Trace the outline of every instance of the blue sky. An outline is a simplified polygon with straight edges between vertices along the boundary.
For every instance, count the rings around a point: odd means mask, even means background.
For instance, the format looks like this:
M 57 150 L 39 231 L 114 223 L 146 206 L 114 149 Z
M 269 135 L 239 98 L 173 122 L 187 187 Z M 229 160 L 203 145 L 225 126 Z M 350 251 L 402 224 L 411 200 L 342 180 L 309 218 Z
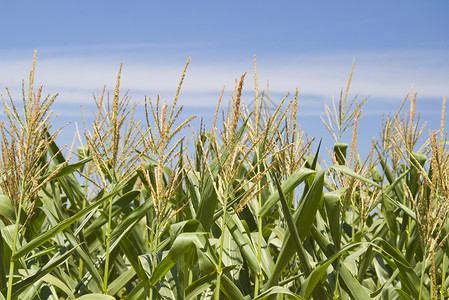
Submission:
M 324 114 L 324 103 L 329 103 L 333 94 L 337 97 L 346 83 L 354 56 L 356 64 L 352 87 L 352 96 L 359 92 L 359 99 L 370 96 L 364 114 L 379 116 L 383 113 L 394 112 L 412 86 L 418 94 L 418 107 L 428 118 L 439 117 L 442 97 L 449 94 L 449 1 L 376 1 L 112 1 L 11 1 L 2 3 L 0 23 L 0 93 L 4 95 L 6 84 L 18 98 L 21 79 L 27 78 L 34 49 L 38 50 L 37 81 L 43 84 L 47 92 L 60 94 L 57 102 L 68 106 L 92 103 L 92 92 L 102 89 L 104 83 L 112 91 L 119 65 L 123 62 L 122 88 L 129 89 L 133 100 L 143 101 L 144 94 L 153 97 L 159 93 L 169 101 L 173 95 L 186 60 L 192 57 L 181 95 L 181 104 L 188 106 L 215 106 L 222 87 L 226 84 L 228 96 L 232 91 L 234 79 L 248 72 L 245 90 L 252 91 L 253 54 L 257 55 L 259 84 L 263 88 L 269 80 L 272 97 L 280 99 L 287 93 L 299 88 L 301 112 L 306 119 Z

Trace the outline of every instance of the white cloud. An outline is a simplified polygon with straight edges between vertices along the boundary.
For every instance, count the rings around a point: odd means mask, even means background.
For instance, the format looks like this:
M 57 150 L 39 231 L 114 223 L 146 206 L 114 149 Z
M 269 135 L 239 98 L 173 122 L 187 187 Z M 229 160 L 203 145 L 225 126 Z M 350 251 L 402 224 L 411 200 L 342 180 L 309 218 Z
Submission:
M 120 61 L 124 61 L 121 80 L 122 88 L 129 89 L 134 100 L 142 101 L 145 94 L 154 97 L 159 93 L 168 100 L 172 99 L 185 63 L 184 56 L 160 57 L 153 55 L 143 59 L 143 54 L 135 55 L 139 47 L 131 46 L 134 54 L 122 54 L 105 55 L 92 50 L 89 54 L 43 55 L 43 59 L 38 57 L 36 76 L 37 84 L 44 83 L 45 91 L 60 94 L 59 100 L 78 103 L 91 103 L 93 91 L 101 90 L 105 83 L 111 92 L 114 87 Z M 409 91 L 412 84 L 421 97 L 442 99 L 443 95 L 449 95 L 449 58 L 448 51 L 429 50 L 425 51 L 367 52 L 356 54 L 356 65 L 351 90 L 353 94 L 358 92 L 362 98 L 370 95 L 378 99 L 393 100 L 400 102 Z M 333 93 L 338 98 L 341 89 L 345 87 L 354 54 L 309 53 L 276 57 L 258 57 L 258 68 L 259 90 L 264 89 L 269 79 L 271 93 L 283 95 L 298 88 L 305 108 L 316 110 L 317 99 L 330 100 Z M 232 61 L 212 60 L 194 56 L 187 72 L 181 95 L 181 103 L 185 105 L 196 105 L 215 106 L 223 84 L 227 87 L 227 96 L 231 93 L 234 87 L 234 80 L 246 72 L 245 91 L 253 91 L 253 64 L 252 57 Z M 0 55 L 0 86 L 8 85 L 16 96 L 20 97 L 20 84 L 24 77 L 26 83 L 32 59 L 22 52 L 17 55 Z M 3 88 L 0 93 L 5 94 Z

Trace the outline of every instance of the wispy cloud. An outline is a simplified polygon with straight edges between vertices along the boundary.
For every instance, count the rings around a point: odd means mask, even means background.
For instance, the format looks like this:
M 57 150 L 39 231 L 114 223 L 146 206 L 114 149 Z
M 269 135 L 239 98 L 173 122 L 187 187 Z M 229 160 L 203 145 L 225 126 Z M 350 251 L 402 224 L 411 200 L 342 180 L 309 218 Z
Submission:
M 122 88 L 129 89 L 134 100 L 142 100 L 144 95 L 155 97 L 158 92 L 169 100 L 174 94 L 187 56 L 179 54 L 185 45 L 164 45 L 134 44 L 132 45 L 117 45 L 112 52 L 106 45 L 100 45 L 63 55 L 52 55 L 63 52 L 59 49 L 46 49 L 37 64 L 37 81 L 44 83 L 46 92 L 60 92 L 60 101 L 68 102 L 87 103 L 92 102 L 92 92 L 102 89 L 104 83 L 112 91 L 120 62 L 124 62 L 122 77 Z M 440 98 L 449 93 L 449 52 L 441 50 L 424 50 L 422 51 L 393 51 L 356 53 L 356 66 L 351 90 L 363 97 L 370 96 L 387 101 L 401 101 L 413 83 L 421 98 Z M 299 88 L 304 107 L 314 111 L 333 95 L 337 96 L 346 85 L 354 53 L 308 53 L 283 56 L 258 56 L 258 76 L 260 88 L 265 88 L 268 79 L 271 93 L 275 95 L 284 95 Z M 228 94 L 232 92 L 234 80 L 244 72 L 248 72 L 245 89 L 250 92 L 253 88 L 253 57 L 237 57 L 230 61 L 209 58 L 192 50 L 192 60 L 183 86 L 182 100 L 183 105 L 215 106 L 222 87 L 226 85 Z M 9 86 L 12 91 L 18 92 L 23 78 L 27 79 L 32 57 L 20 51 L 16 53 L 0 53 L 0 84 Z M 152 47 L 157 47 L 158 51 L 148 55 L 143 52 Z M 177 48 L 164 57 L 164 51 L 172 46 Z M 106 48 L 110 50 L 104 54 L 101 50 Z M 130 48 L 132 53 L 126 53 Z M 5 94 L 3 89 L 0 93 Z

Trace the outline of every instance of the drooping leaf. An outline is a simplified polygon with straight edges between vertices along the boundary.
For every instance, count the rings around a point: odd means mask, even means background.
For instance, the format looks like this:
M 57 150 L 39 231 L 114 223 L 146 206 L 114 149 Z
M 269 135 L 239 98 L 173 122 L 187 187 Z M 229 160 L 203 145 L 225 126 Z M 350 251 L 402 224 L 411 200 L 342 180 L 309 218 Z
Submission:
M 319 205 L 323 198 L 323 194 L 324 170 L 320 170 L 315 176 L 314 180 L 307 193 L 300 204 L 293 217 L 298 231 L 298 234 L 301 240 L 305 239 L 310 233 L 310 229 L 315 218 Z M 276 284 L 282 270 L 294 254 L 296 252 L 293 239 L 288 230 L 278 257 L 273 275 L 268 281 L 264 288 L 266 290 Z
M 306 278 L 301 287 L 300 295 L 306 299 L 309 299 L 315 287 L 322 278 L 327 275 L 326 271 L 333 262 L 340 256 L 345 252 L 354 247 L 360 245 L 357 243 L 353 243 L 355 244 L 350 244 L 346 246 L 337 252 L 327 259 L 317 267 L 315 267 L 311 274 Z
M 115 300 L 115 298 L 109 295 L 101 294 L 86 294 L 76 299 L 83 300 Z
M 147 274 L 150 275 L 149 280 L 150 285 L 154 286 L 158 282 L 176 263 L 186 252 L 193 250 L 195 244 L 194 239 L 199 235 L 203 235 L 208 233 L 198 232 L 185 232 L 187 233 L 182 233 L 176 238 L 167 254 L 151 273 L 147 273 L 151 270 L 146 269 Z M 141 261 L 149 259 L 148 254 L 140 257 Z
M 12 205 L 10 198 L 5 195 L 0 195 L 0 215 L 8 219 L 10 222 L 15 223 L 15 219 L 16 217 L 14 208 Z
M 275 295 L 283 294 L 288 296 L 289 298 L 297 300 L 302 300 L 306 299 L 292 292 L 288 289 L 284 287 L 278 286 L 274 286 L 259 295 L 258 297 L 254 298 L 254 300 L 264 300 L 269 298 L 270 296 Z
M 316 173 L 316 171 L 303 167 L 294 172 L 288 179 L 282 182 L 281 187 L 284 194 L 287 195 L 291 192 L 300 184 L 310 176 Z M 260 216 L 265 216 L 279 200 L 279 193 L 273 193 L 270 197 L 265 203 L 260 210 L 259 213 Z
M 15 260 L 23 256 L 35 248 L 43 244 L 66 228 L 98 206 L 106 201 L 120 192 L 123 184 L 116 186 L 113 190 L 104 197 L 98 200 L 80 211 L 67 219 L 61 221 L 57 226 L 53 227 L 46 231 L 42 233 L 19 249 L 16 252 L 13 257 Z
M 420 285 L 420 281 L 417 275 L 414 270 L 402 254 L 398 249 L 392 246 L 387 242 L 385 240 L 381 240 L 384 251 L 381 252 L 381 255 L 387 259 L 392 258 L 394 261 L 394 265 L 391 265 L 391 267 L 396 267 L 400 271 L 398 275 L 402 283 L 409 293 L 416 299 L 420 298 L 424 300 L 431 298 L 427 289 L 419 290 Z
M 47 274 L 42 277 L 42 280 L 48 283 L 53 286 L 55 286 L 62 290 L 63 292 L 67 294 L 69 298 L 73 300 L 75 299 L 75 295 L 74 295 L 69 287 L 62 281 L 54 276 L 50 274 Z
M 32 274 L 28 276 L 13 284 L 12 289 L 12 295 L 18 295 L 22 291 L 29 286 L 33 284 L 47 274 L 62 264 L 72 255 L 76 248 L 72 248 L 72 249 L 65 251 L 65 249 L 61 249 L 58 254 L 53 257 L 41 268 Z
M 218 174 L 219 166 L 219 161 L 223 164 L 229 159 L 230 151 L 230 145 L 226 145 L 222 153 L 214 153 L 219 157 L 214 157 L 210 165 L 210 173 L 206 171 L 205 180 L 204 178 L 203 188 L 201 192 L 201 197 L 196 218 L 200 221 L 205 231 L 209 231 L 213 221 L 214 213 L 216 209 L 218 198 L 213 185 L 213 181 L 214 183 Z M 248 117 L 237 131 L 235 135 L 235 142 L 238 142 L 242 137 L 245 131 L 247 123 L 249 119 Z
M 332 168 L 340 172 L 350 176 L 354 178 L 373 185 L 379 188 L 381 187 L 379 184 L 369 179 L 358 174 L 348 167 L 344 165 L 333 165 L 329 168 Z
M 66 176 L 73 173 L 77 170 L 83 167 L 87 163 L 93 159 L 91 158 L 86 158 L 84 159 L 72 164 L 69 164 L 60 168 L 58 172 L 52 178 L 51 176 L 51 181 L 53 181 Z M 49 173 L 44 175 L 40 178 L 37 180 L 43 180 L 52 174 L 50 173 L 52 172 Z M 58 166 L 56 164 L 52 169 L 51 171 L 52 171 L 56 170 Z
M 334 192 L 324 193 L 324 203 L 326 210 L 330 232 L 336 249 L 340 249 L 341 239 L 341 232 L 340 209 L 340 199 L 347 189 L 347 187 Z
M 369 295 L 365 289 L 357 280 L 350 270 L 346 267 L 344 263 L 342 263 L 337 266 L 334 266 L 334 268 L 338 268 L 339 272 L 338 275 L 342 286 L 345 290 L 352 298 L 356 300 L 360 300 L 369 299 Z M 317 243 L 322 251 L 325 253 L 328 258 L 335 254 L 337 252 L 332 246 L 329 242 L 324 236 L 316 227 L 317 226 L 312 225 L 311 229 L 311 233 L 314 239 Z

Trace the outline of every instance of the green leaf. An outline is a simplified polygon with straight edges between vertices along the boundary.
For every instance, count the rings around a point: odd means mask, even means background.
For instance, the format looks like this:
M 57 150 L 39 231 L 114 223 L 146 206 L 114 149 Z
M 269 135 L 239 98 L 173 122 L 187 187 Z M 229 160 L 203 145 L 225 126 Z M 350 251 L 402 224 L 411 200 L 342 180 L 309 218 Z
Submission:
M 319 264 L 319 266 L 314 268 L 312 272 L 305 280 L 302 284 L 301 288 L 300 295 L 306 299 L 309 299 L 315 287 L 321 279 L 327 275 L 326 271 L 333 262 L 342 254 L 352 248 L 356 246 L 360 245 L 360 243 L 353 243 L 355 244 L 350 244 L 341 249 L 341 250 L 330 257 L 323 262 Z
M 7 278 L 6 266 L 5 261 L 5 257 L 9 257 L 8 252 L 10 252 L 6 250 L 10 250 L 4 247 L 4 241 L 2 233 L 2 230 L 0 230 L 0 289 L 6 288 Z
M 397 220 L 396 219 L 396 214 L 390 202 L 387 198 L 388 197 L 386 194 L 382 196 L 382 203 L 381 212 L 385 219 L 390 230 L 393 236 L 397 236 L 398 232 Z
M 167 270 L 155 284 L 151 287 L 159 296 L 158 298 L 170 300 L 173 299 L 177 299 L 181 297 L 179 289 L 180 288 L 179 283 L 177 277 L 179 266 L 175 263 L 171 268 Z M 154 255 L 144 255 L 139 257 L 142 267 L 147 275 L 148 278 L 151 278 L 154 266 L 160 265 L 162 261 L 166 258 L 170 251 L 164 251 L 156 253 L 156 259 L 154 259 Z
M 261 259 L 260 263 L 263 271 L 266 277 L 266 278 L 270 278 L 275 267 L 275 264 L 273 260 L 275 258 L 271 252 L 270 253 L 271 248 L 267 244 L 267 243 L 264 238 L 262 238 L 261 249 Z M 251 232 L 252 244 L 257 245 L 259 234 L 258 232 Z
M 94 294 L 90 294 L 84 295 L 76 299 L 81 300 L 115 300 L 115 298 L 109 295 L 101 294 L 97 294 L 98 293 Z
M 306 275 L 309 275 L 311 271 L 311 267 L 306 254 L 297 230 L 296 225 L 291 214 L 291 212 L 283 193 L 279 181 L 276 176 L 273 176 L 279 195 L 280 200 L 284 214 L 285 219 L 286 219 L 289 232 L 291 237 L 292 237 L 296 247 L 295 247 L 302 266 Z
M 95 285 L 89 285 L 90 290 L 94 292 L 100 292 L 102 285 L 102 278 L 98 270 L 98 266 L 97 268 L 92 260 L 90 255 L 84 249 L 83 245 L 78 246 L 79 242 L 75 236 L 70 228 L 67 228 L 62 232 L 68 241 L 67 245 L 70 243 L 75 249 L 75 253 L 84 264 L 85 267 L 90 274 L 94 280 L 92 281 Z
M 158 161 L 154 160 L 154 159 L 149 157 L 145 155 L 141 155 L 141 157 L 145 159 L 151 167 L 152 166 L 158 166 Z M 172 170 L 168 167 L 164 165 L 163 168 L 165 174 L 169 177 L 171 176 L 172 172 Z M 135 151 L 139 154 L 141 154 L 142 153 L 138 150 Z
M 204 238 L 207 233 L 201 232 L 183 232 L 177 236 L 166 256 L 162 260 L 155 268 L 154 272 L 151 272 L 150 264 L 152 259 L 147 254 L 139 257 L 146 272 L 150 278 L 149 284 L 153 286 L 175 265 L 177 261 L 191 249 L 196 249 L 199 261 L 200 272 L 207 273 L 211 273 L 217 270 L 217 259 L 215 255 L 211 250 L 211 247 L 207 245 L 208 241 Z M 231 299 L 244 299 L 243 295 L 236 285 L 232 281 L 228 276 L 222 276 L 221 287 L 221 291 Z M 202 227 L 199 223 L 198 229 L 202 229 Z
M 398 289 L 395 289 L 395 290 L 403 300 L 414 300 L 414 298 L 413 298 L 408 294 L 402 290 Z
M 228 266 L 241 265 L 244 260 L 242 256 L 238 245 L 226 226 L 222 234 L 224 234 L 223 241 L 223 252 L 222 265 Z M 230 273 L 230 277 L 235 281 L 239 281 L 239 276 L 240 270 L 236 269 Z M 260 268 L 259 264 L 258 266 L 259 270 Z
M 390 184 L 394 189 L 395 194 L 398 198 L 402 198 L 403 193 L 397 183 L 401 181 L 399 178 L 395 178 L 395 176 L 383 157 L 379 154 L 379 157 L 382 168 L 387 179 Z M 400 176 L 399 176 L 402 180 L 402 175 L 404 176 L 409 173 L 406 171 Z
M 16 217 L 14 208 L 9 197 L 5 195 L 0 195 L 0 215 L 4 216 L 6 218 L 13 223 L 15 223 L 15 221 Z
M 111 239 L 115 238 L 123 232 L 127 228 L 143 217 L 148 209 L 149 209 L 153 206 L 153 202 L 151 199 L 147 199 L 146 201 L 125 218 L 121 220 L 120 224 L 111 232 Z M 135 199 L 140 195 L 140 191 L 134 190 L 127 193 L 118 199 L 117 202 L 121 202 L 128 203 Z
M 188 286 L 186 287 L 185 292 L 185 299 L 188 300 L 192 299 L 196 299 L 198 295 L 214 285 L 216 281 L 217 277 L 217 271 L 215 271 L 211 273 L 203 276 L 193 282 Z M 228 266 L 221 269 L 225 273 L 235 268 L 235 266 Z
M 369 295 L 363 286 L 359 283 L 355 277 L 345 265 L 346 264 L 339 264 L 338 266 L 334 266 L 334 268 L 338 268 L 339 272 L 338 271 L 339 278 L 343 288 L 353 299 L 358 300 L 362 300 L 369 299 Z M 312 225 L 311 229 L 311 233 L 313 237 L 321 249 L 327 257 L 330 257 L 336 253 L 335 249 L 332 246 L 322 233 L 317 229 L 315 225 Z
M 139 251 L 138 250 L 133 243 L 129 240 L 127 236 L 123 236 L 120 240 L 119 242 L 119 246 L 122 251 L 124 255 L 128 260 L 132 267 L 134 271 L 138 276 L 140 280 L 142 280 L 146 277 L 139 263 L 138 256 Z M 129 230 L 128 227 L 125 231 Z
M 249 267 L 256 273 L 260 272 L 260 265 L 257 259 L 256 252 L 247 236 L 243 234 L 244 230 L 240 223 L 240 221 L 237 215 L 233 215 L 233 216 L 229 218 L 227 223 L 227 227 L 239 249 L 245 259 L 246 263 L 248 263 Z
M 299 237 L 303 240 L 310 234 L 310 229 L 314 220 L 315 220 L 318 208 L 323 198 L 323 186 L 325 170 L 320 170 L 316 175 L 305 197 L 304 197 L 294 215 L 294 221 L 297 228 Z M 288 230 L 278 257 L 273 275 L 268 281 L 264 288 L 265 290 L 277 284 L 277 282 L 282 270 L 294 254 L 295 252 L 294 242 L 289 231 Z
M 129 268 L 129 269 L 121 274 L 112 282 L 108 285 L 108 289 L 107 290 L 108 294 L 112 295 L 116 295 L 121 289 L 125 287 L 125 285 L 129 283 L 130 281 L 134 279 L 134 277 L 136 274 L 135 270 L 133 268 Z
M 392 203 L 392 204 L 398 208 L 402 209 L 405 213 L 413 219 L 416 220 L 416 216 L 414 212 L 406 206 L 395 199 L 392 198 L 386 194 L 383 195 Z
M 346 143 L 335 143 L 334 146 L 334 154 L 339 165 L 345 165 L 346 161 L 346 155 L 348 144 Z
M 316 173 L 316 171 L 304 167 L 299 169 L 290 175 L 288 179 L 282 182 L 281 186 L 282 192 L 283 190 L 284 195 L 288 195 L 291 192 L 300 184 L 305 180 L 311 175 Z M 267 200 L 263 205 L 259 212 L 259 216 L 265 216 L 280 199 L 278 193 L 273 193 Z
M 380 252 L 382 256 L 388 259 L 393 258 L 395 265 L 391 265 L 391 267 L 395 267 L 399 269 L 399 277 L 402 283 L 416 300 L 419 298 L 424 300 L 431 299 L 427 289 L 423 289 L 420 296 L 420 292 L 418 289 L 420 285 L 420 281 L 417 275 L 414 270 L 402 254 L 397 248 L 390 245 L 389 243 L 382 239 L 381 240 L 384 251 Z
M 129 208 L 129 204 L 139 195 L 139 191 L 134 191 L 133 190 L 134 194 L 129 192 L 113 202 L 112 207 L 112 217 L 115 217 L 126 211 L 127 208 Z M 106 214 L 102 214 L 96 218 L 90 223 L 88 227 L 84 229 L 84 233 L 85 237 L 89 237 L 105 224 L 107 223 L 108 219 Z M 129 223 L 131 216 L 136 213 L 136 209 L 140 211 L 142 206 L 145 206 L 145 209 L 149 209 L 152 207 L 148 205 L 153 203 L 148 198 L 146 201 L 132 212 L 131 215 L 128 215 L 125 220 Z M 111 238 L 115 236 L 113 235 Z
M 87 158 L 72 164 L 69 164 L 61 168 L 55 176 L 51 178 L 51 181 L 64 177 L 72 173 L 81 168 L 88 162 L 92 160 L 92 158 Z M 53 165 L 52 168 L 51 172 L 48 173 L 44 175 L 40 178 L 38 179 L 42 180 L 46 178 L 51 175 L 52 172 L 57 169 L 58 166 Z
M 365 279 L 367 269 L 372 263 L 375 253 L 373 250 L 373 245 L 369 245 L 365 250 L 364 254 L 360 257 L 360 261 L 358 265 L 358 274 L 357 278 L 360 283 Z M 379 279 L 379 274 L 378 277 Z
M 63 292 L 67 294 L 70 299 L 75 299 L 75 295 L 73 294 L 71 290 L 64 282 L 50 274 L 47 274 L 42 277 L 42 280 L 50 284 L 51 285 L 55 286 L 62 290 Z
M 33 284 L 40 279 L 45 275 L 49 273 L 66 261 L 72 255 L 75 250 L 75 247 L 70 250 L 66 251 L 62 249 L 54 256 L 42 267 L 33 274 L 28 276 L 17 282 L 13 284 L 12 289 L 12 295 L 18 295 L 22 291 L 29 286 Z
M 53 227 L 42 233 L 17 250 L 12 259 L 16 260 L 21 257 L 25 255 L 37 247 L 43 244 L 59 233 L 79 219 L 104 202 L 119 193 L 125 184 L 120 184 L 115 187 L 109 194 L 93 203 L 72 216 L 62 221 L 57 225 Z
M 341 234 L 340 209 L 340 202 L 341 196 L 346 192 L 347 188 L 346 187 L 339 190 L 327 193 L 324 194 L 324 203 L 326 210 L 327 217 L 331 235 L 336 249 L 340 249 L 341 239 Z
M 203 188 L 201 192 L 201 201 L 200 201 L 196 218 L 200 221 L 205 231 L 209 231 L 213 222 L 214 213 L 216 209 L 218 199 L 214 188 L 213 184 L 216 180 L 219 168 L 219 161 L 223 164 L 225 164 L 229 157 L 229 153 L 231 145 L 227 145 L 222 153 L 217 153 L 214 155 L 220 155 L 219 160 L 217 156 L 213 158 L 212 162 L 210 164 L 210 170 L 212 174 L 206 171 L 206 173 L 203 184 Z M 244 133 L 249 118 L 247 118 L 237 132 L 236 131 L 235 140 L 236 142 L 240 140 Z M 209 144 L 214 141 L 209 140 Z
M 220 290 L 230 299 L 240 300 L 244 300 L 245 298 L 239 289 L 232 281 L 228 276 L 224 275 L 222 275 L 221 280 L 221 286 Z
M 283 294 L 288 296 L 290 296 L 286 298 L 289 299 L 291 298 L 297 300 L 304 300 L 304 298 L 292 292 L 288 289 L 284 287 L 277 286 L 273 286 L 264 292 L 259 295 L 258 297 L 254 298 L 254 300 L 264 300 L 268 298 L 273 295 Z
M 156 267 L 152 273 L 149 268 L 144 268 L 147 274 L 150 275 L 149 280 L 150 285 L 153 286 L 167 273 L 186 252 L 190 251 L 195 244 L 194 239 L 199 235 L 203 235 L 208 234 L 203 232 L 188 232 L 186 233 L 182 233 L 176 238 L 171 247 L 168 253 Z M 143 265 L 143 260 L 150 260 L 149 255 L 144 255 L 139 257 Z
M 329 168 L 332 168 L 338 171 L 354 178 L 373 185 L 379 188 L 381 188 L 381 186 L 375 182 L 370 179 L 364 177 L 354 172 L 353 170 L 346 166 L 342 165 L 333 165 Z
M 126 299 L 129 300 L 139 300 L 144 299 L 144 292 L 148 285 L 148 283 L 146 280 L 142 280 L 134 287 L 128 295 Z
M 421 171 L 421 169 L 424 165 L 426 161 L 426 155 L 418 152 L 412 152 L 410 158 L 409 157 L 410 163 L 410 168 L 409 175 L 408 186 L 412 195 L 412 197 L 415 197 L 420 185 L 419 183 L 419 179 Z

